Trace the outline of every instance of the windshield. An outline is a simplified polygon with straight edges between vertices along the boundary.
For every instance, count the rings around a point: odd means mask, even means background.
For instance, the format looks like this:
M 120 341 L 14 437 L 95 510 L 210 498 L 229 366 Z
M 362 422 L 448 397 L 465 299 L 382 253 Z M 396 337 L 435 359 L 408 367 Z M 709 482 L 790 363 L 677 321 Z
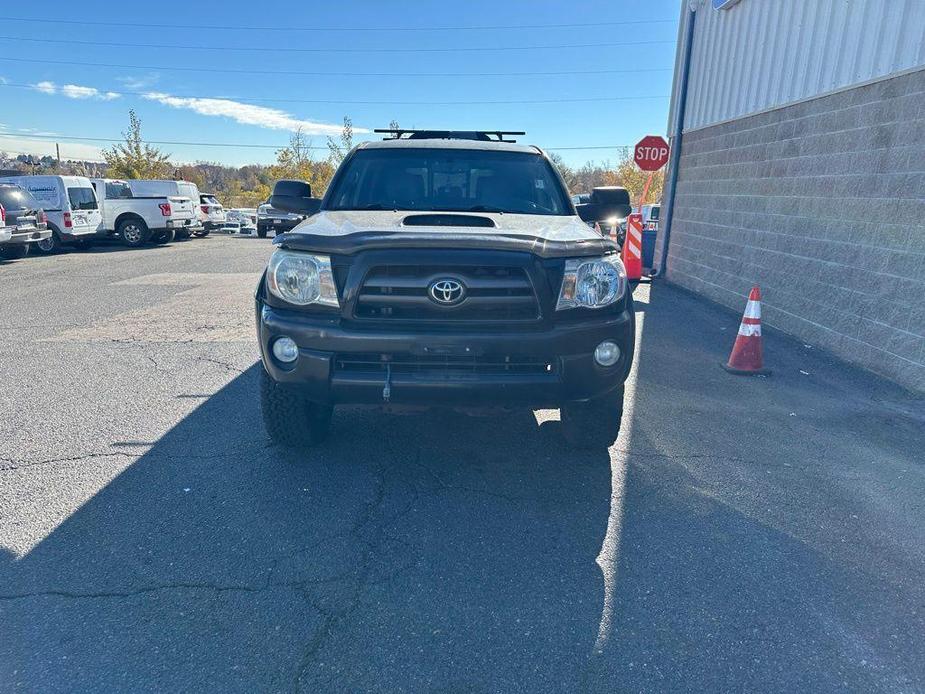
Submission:
M 438 211 L 472 211 L 554 215 L 572 215 L 572 209 L 560 182 L 548 161 L 540 154 L 521 152 L 419 148 L 421 149 L 375 149 L 359 150 L 349 159 L 330 193 L 327 210 L 370 210 L 374 209 Z
M 97 200 L 94 191 L 92 187 L 76 187 L 72 188 L 67 188 L 68 195 L 71 207 L 76 210 L 94 210 L 98 209 Z

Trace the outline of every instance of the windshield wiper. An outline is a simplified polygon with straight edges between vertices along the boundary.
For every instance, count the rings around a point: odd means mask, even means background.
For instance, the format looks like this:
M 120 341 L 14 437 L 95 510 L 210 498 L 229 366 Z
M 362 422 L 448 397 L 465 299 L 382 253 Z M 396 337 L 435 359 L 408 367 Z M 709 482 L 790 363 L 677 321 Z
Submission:
M 505 213 L 505 210 L 497 207 L 484 205 L 476 205 L 460 211 L 475 212 L 500 213 L 502 214 Z

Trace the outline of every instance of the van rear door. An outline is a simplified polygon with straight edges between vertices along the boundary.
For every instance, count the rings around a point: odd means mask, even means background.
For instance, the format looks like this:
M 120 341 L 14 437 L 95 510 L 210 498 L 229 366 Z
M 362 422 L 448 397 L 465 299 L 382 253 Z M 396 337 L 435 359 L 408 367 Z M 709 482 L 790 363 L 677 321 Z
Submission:
M 102 223 L 102 218 L 94 189 L 91 185 L 84 186 L 74 185 L 66 188 L 70 209 L 71 228 L 67 231 L 75 235 L 95 234 Z M 65 217 L 65 227 L 67 227 L 67 217 Z

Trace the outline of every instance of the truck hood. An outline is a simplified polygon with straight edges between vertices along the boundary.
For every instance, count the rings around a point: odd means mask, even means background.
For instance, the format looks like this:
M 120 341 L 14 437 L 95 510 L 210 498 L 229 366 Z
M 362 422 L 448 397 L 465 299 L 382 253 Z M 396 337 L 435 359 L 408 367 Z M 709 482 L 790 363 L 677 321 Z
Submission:
M 307 219 L 290 232 L 275 238 L 275 244 L 286 248 L 336 254 L 352 254 L 362 250 L 388 248 L 453 248 L 527 251 L 541 257 L 591 256 L 616 251 L 617 245 L 595 232 L 576 216 L 528 215 L 524 214 L 394 211 L 323 211 Z

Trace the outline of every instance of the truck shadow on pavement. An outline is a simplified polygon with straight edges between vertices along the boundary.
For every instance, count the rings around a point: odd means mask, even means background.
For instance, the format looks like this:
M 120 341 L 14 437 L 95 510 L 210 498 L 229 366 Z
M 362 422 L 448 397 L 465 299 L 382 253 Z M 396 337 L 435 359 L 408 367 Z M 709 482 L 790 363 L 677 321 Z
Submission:
M 701 416 L 713 403 L 683 403 L 684 397 L 703 397 L 703 385 L 684 376 L 692 360 L 716 356 L 709 342 L 690 344 L 679 358 L 674 307 L 653 300 L 648 303 L 631 415 L 612 452 L 575 452 L 562 445 L 554 420 L 539 426 L 530 412 L 478 419 L 444 412 L 399 416 L 361 409 L 338 411 L 331 440 L 306 455 L 272 448 L 258 419 L 256 364 L 226 385 L 153 445 L 22 557 L 0 556 L 0 681 L 29 690 L 375 691 L 555 691 L 915 688 L 922 673 L 902 668 L 914 660 L 916 618 L 904 618 L 910 598 L 868 574 L 852 573 L 813 543 L 764 517 L 746 493 L 760 494 L 765 467 L 717 442 L 724 432 L 716 420 L 680 430 L 679 410 Z M 756 382 L 731 381 L 717 388 L 745 389 L 745 399 L 763 397 Z

